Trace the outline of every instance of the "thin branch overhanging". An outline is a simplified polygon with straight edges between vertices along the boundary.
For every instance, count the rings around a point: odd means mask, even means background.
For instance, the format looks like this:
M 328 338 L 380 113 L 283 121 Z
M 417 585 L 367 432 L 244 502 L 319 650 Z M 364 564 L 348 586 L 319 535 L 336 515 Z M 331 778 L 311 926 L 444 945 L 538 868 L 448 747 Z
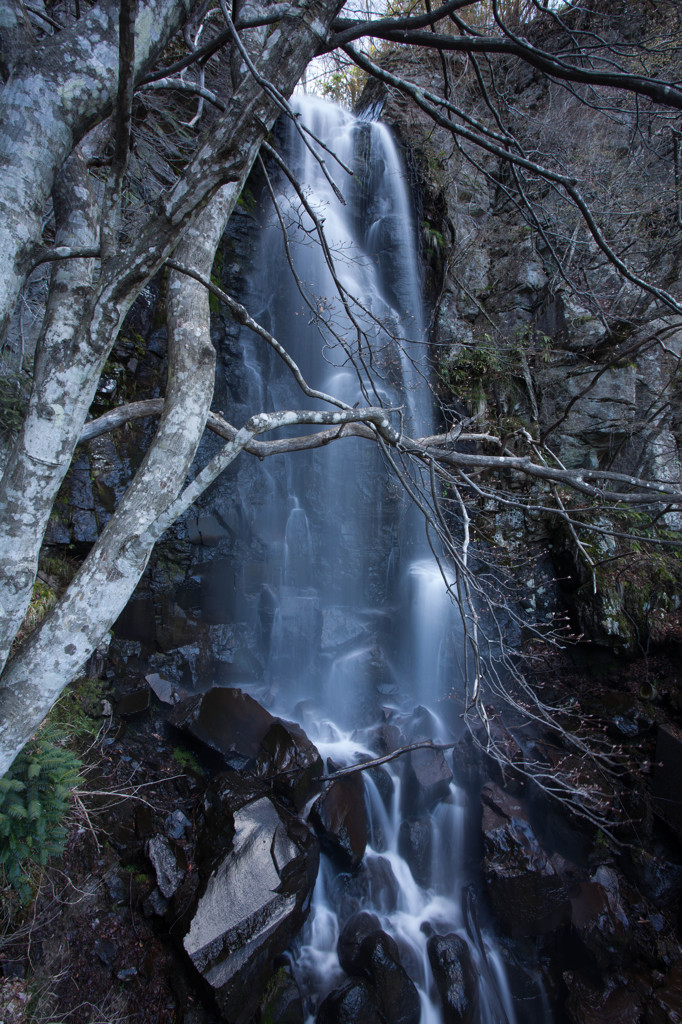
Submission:
M 570 469 L 552 467 L 534 460 L 529 456 L 471 454 L 454 450 L 452 446 L 455 442 L 451 433 L 413 439 L 391 426 L 388 417 L 390 410 L 383 409 L 385 421 L 380 432 L 384 443 L 400 452 L 425 460 L 427 465 L 433 460 L 442 465 L 463 471 L 484 470 L 499 472 L 517 471 L 528 477 L 566 486 L 601 502 L 613 505 L 647 505 L 664 503 L 675 507 L 682 506 L 682 491 L 666 482 L 646 480 L 628 474 L 599 469 L 584 468 Z M 323 400 L 335 405 L 343 412 L 350 411 L 348 406 L 338 399 L 309 387 L 296 364 L 278 340 L 251 317 L 243 306 L 208 279 L 188 268 L 169 260 L 169 267 L 196 280 L 228 307 L 238 321 L 249 328 L 276 351 L 290 369 L 302 390 L 309 397 Z M 355 416 L 347 420 L 332 421 L 336 424 L 349 423 L 348 432 L 336 436 L 358 436 L 377 441 L 377 423 L 370 417 Z M 297 451 L 296 441 L 303 447 L 320 447 L 334 438 L 326 434 L 316 441 L 311 439 L 289 439 L 278 451 Z M 124 407 L 106 415 L 117 416 L 116 422 L 105 426 L 106 431 L 136 416 L 134 409 Z M 150 403 L 143 403 L 145 409 L 137 411 L 137 415 L 154 415 L 159 410 Z M 457 433 L 456 441 L 480 440 L 482 435 Z M 93 423 L 85 426 L 81 442 L 94 434 Z M 260 451 L 253 451 L 261 457 L 275 452 L 265 444 Z M 609 490 L 609 485 L 619 484 L 632 489 L 624 491 Z M 227 424 L 231 440 L 238 432 Z M 325 420 L 309 421 L 323 425 Z

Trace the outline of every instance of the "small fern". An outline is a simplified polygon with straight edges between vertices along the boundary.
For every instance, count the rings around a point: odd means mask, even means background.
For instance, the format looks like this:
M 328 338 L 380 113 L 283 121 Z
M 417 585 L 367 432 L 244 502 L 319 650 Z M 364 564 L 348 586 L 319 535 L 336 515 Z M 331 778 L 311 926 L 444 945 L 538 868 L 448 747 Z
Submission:
M 46 725 L 19 755 L 4 778 L 0 778 L 0 869 L 4 875 L 4 881 L 16 891 L 21 900 L 27 900 L 31 893 L 29 879 L 31 866 L 38 865 L 44 867 L 50 856 L 60 856 L 63 852 L 67 832 L 63 824 L 69 805 L 70 792 L 78 782 L 81 763 L 70 751 L 59 745 L 60 733 L 53 727 Z

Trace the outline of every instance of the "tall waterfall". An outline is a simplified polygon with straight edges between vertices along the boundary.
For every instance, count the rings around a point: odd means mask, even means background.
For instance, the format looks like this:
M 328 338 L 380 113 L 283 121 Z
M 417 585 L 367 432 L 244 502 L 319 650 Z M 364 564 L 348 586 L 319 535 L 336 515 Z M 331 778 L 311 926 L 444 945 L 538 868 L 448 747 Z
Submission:
M 376 754 L 377 725 L 395 723 L 407 739 L 449 737 L 459 709 L 443 699 L 461 687 L 462 628 L 426 539 L 424 525 L 375 443 L 347 438 L 316 451 L 269 459 L 254 469 L 242 462 L 231 481 L 233 508 L 228 516 L 242 557 L 234 590 L 235 622 L 248 618 L 270 708 L 287 718 L 298 718 L 322 753 L 338 765 Z M 277 210 L 270 204 L 261 237 L 259 260 L 244 297 L 251 313 L 285 345 L 311 386 L 350 403 L 381 404 L 400 410 L 405 431 L 417 435 L 433 431 L 415 225 L 400 154 L 386 126 L 357 118 L 319 99 L 298 99 L 299 122 L 311 135 L 287 125 L 286 156 L 307 203 L 323 226 L 334 269 L 324 259 L 314 225 L 295 189 L 284 176 L 275 183 Z M 514 1024 L 516 1019 L 502 961 L 491 935 L 477 925 L 468 900 L 464 833 L 468 813 L 465 793 L 453 782 L 430 814 L 431 864 L 418 882 L 398 850 L 402 810 L 400 760 L 384 769 L 382 793 L 368 775 L 365 781 L 371 840 L 365 858 L 365 883 L 340 880 L 338 868 L 324 858 L 310 916 L 292 968 L 307 994 L 311 1021 L 323 997 L 343 978 L 336 951 L 337 939 L 349 912 L 371 909 L 397 943 L 404 966 L 419 989 L 422 1024 L 443 1020 L 426 950 L 428 934 L 456 934 L 466 942 L 478 979 L 476 1019 L 484 1024 Z M 254 354 L 253 337 L 244 335 L 238 389 L 244 412 L 308 406 L 289 371 L 271 350 Z

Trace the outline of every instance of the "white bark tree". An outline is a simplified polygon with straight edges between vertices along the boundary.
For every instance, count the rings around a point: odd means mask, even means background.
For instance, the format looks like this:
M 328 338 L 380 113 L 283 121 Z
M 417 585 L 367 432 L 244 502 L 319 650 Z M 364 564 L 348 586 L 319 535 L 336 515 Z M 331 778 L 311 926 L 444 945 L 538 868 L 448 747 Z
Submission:
M 195 0 L 99 0 L 76 18 L 65 1 L 43 16 L 19 0 L 0 0 L 0 289 L 0 341 L 4 337 L 29 273 L 43 260 L 53 264 L 46 310 L 36 351 L 32 391 L 23 423 L 0 480 L 0 774 L 6 768 L 116 619 L 133 590 L 161 533 L 242 449 L 264 455 L 324 443 L 349 432 L 405 453 L 472 488 L 471 471 L 518 472 L 601 500 L 650 506 L 680 504 L 682 497 L 674 486 L 595 470 L 569 471 L 551 464 L 534 442 L 522 456 L 499 443 L 498 455 L 464 454 L 453 445 L 454 435 L 416 440 L 400 436 L 384 409 L 352 409 L 311 389 L 282 351 L 305 396 L 329 401 L 329 413 L 258 411 L 240 430 L 210 412 L 215 358 L 209 336 L 209 278 L 217 243 L 263 142 L 312 58 L 339 47 L 362 70 L 404 93 L 462 144 L 480 147 L 524 178 L 535 176 L 564 194 L 580 213 L 596 245 L 618 272 L 669 311 L 682 312 L 678 299 L 625 263 L 608 240 L 570 172 L 528 156 L 496 113 L 491 127 L 456 106 L 449 91 L 436 96 L 388 71 L 356 43 L 368 39 L 503 60 L 522 61 L 557 80 L 596 90 L 620 90 L 669 110 L 682 110 L 682 91 L 676 84 L 615 59 L 608 41 L 583 52 L 580 33 L 564 25 L 564 51 L 545 51 L 505 24 L 495 2 L 480 5 L 495 19 L 490 29 L 469 27 L 458 14 L 477 7 L 478 0 L 451 0 L 440 8 L 388 18 L 340 18 L 342 0 L 294 0 L 242 4 L 233 11 Z M 157 433 L 131 486 L 70 587 L 38 629 L 21 646 L 13 645 L 30 601 L 42 540 L 53 503 L 85 429 L 106 429 L 118 418 L 162 413 Z M 85 427 L 98 380 L 124 318 L 137 295 L 164 265 L 168 265 L 169 386 L 164 400 L 114 414 L 100 427 Z M 126 229 L 125 184 L 136 90 L 181 89 L 213 112 L 197 123 L 196 136 L 175 183 L 131 230 Z M 207 422 L 227 439 L 224 449 L 187 488 L 186 475 Z M 256 436 L 283 423 L 317 423 L 321 433 L 285 442 L 258 441 Z M 218 294 L 235 316 L 275 347 L 279 344 L 229 296 Z M 44 234 L 45 217 L 54 210 L 54 238 Z M 193 68 L 192 80 L 177 77 L 186 68 Z M 184 40 L 167 49 L 182 29 Z

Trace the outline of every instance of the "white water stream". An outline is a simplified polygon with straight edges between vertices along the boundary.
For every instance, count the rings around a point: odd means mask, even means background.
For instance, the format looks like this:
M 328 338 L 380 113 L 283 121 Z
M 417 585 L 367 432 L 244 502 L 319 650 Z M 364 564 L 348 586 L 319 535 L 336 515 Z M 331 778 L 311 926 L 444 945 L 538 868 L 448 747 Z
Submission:
M 425 538 L 423 525 L 372 443 L 345 440 L 313 453 L 292 456 L 236 479 L 244 546 L 244 577 L 254 582 L 241 588 L 253 606 L 271 709 L 287 718 L 298 718 L 323 755 L 340 765 L 374 753 L 371 727 L 392 717 L 412 736 L 452 737 L 443 698 L 462 687 L 457 661 L 463 632 Z M 341 204 L 317 160 L 290 124 L 287 129 L 287 159 L 323 226 L 345 298 L 341 300 L 309 217 L 287 181 L 277 184 L 280 217 L 286 223 L 290 254 L 299 279 L 297 286 L 283 245 L 280 219 L 271 208 L 262 232 L 260 264 L 250 283 L 249 308 L 288 348 L 312 386 L 352 402 L 401 406 L 408 430 L 430 433 L 432 421 L 415 227 L 400 154 L 386 126 L 361 120 L 319 99 L 298 99 L 301 120 L 355 173 L 352 177 L 325 151 L 311 143 L 346 200 Z M 393 792 L 387 803 L 368 774 L 365 781 L 371 840 L 364 862 L 369 875 L 395 880 L 347 898 L 335 867 L 324 857 L 310 915 L 293 968 L 307 995 L 311 1022 L 323 997 L 343 979 L 335 947 L 346 916 L 359 908 L 372 910 L 396 941 L 405 967 L 420 991 L 421 1024 L 440 1024 L 443 1018 L 426 951 L 428 933 L 456 933 L 466 940 L 478 978 L 476 1021 L 482 1024 L 517 1024 L 502 959 L 491 934 L 479 929 L 466 899 L 467 800 L 456 784 L 432 812 L 432 862 L 428 877 L 418 884 L 398 849 L 401 818 L 401 764 L 387 765 Z M 300 408 L 308 404 L 282 365 L 269 353 L 243 364 L 250 408 Z

